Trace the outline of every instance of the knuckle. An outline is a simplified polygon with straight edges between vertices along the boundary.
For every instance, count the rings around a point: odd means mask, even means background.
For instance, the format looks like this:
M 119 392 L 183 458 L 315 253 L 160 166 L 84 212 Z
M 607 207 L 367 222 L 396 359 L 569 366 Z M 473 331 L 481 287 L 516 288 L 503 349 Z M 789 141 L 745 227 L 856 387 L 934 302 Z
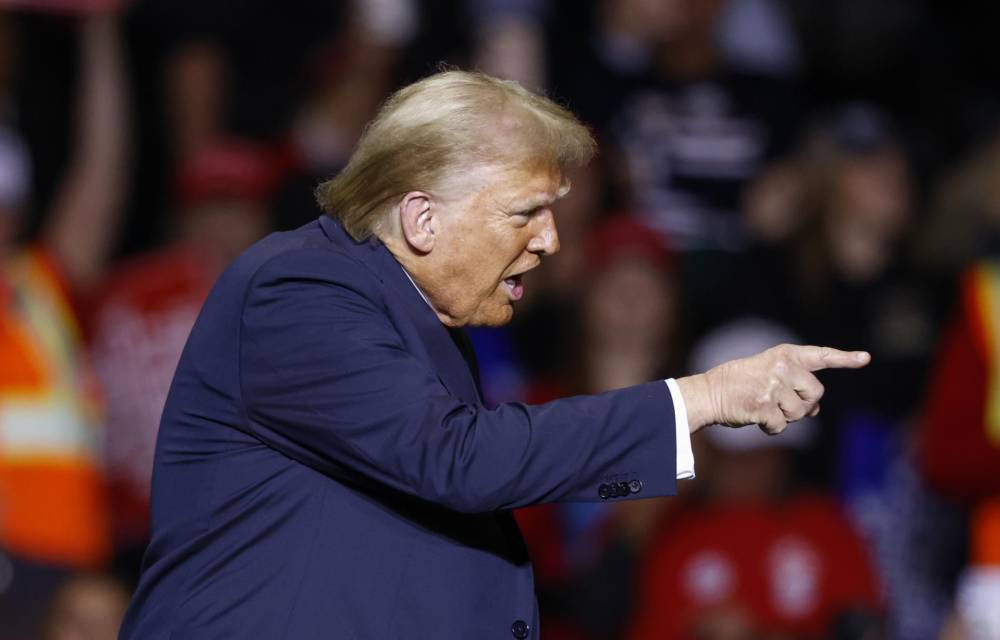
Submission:
M 768 389 L 756 397 L 753 402 L 752 408 L 758 411 L 766 411 L 774 402 L 772 393 L 770 389 Z

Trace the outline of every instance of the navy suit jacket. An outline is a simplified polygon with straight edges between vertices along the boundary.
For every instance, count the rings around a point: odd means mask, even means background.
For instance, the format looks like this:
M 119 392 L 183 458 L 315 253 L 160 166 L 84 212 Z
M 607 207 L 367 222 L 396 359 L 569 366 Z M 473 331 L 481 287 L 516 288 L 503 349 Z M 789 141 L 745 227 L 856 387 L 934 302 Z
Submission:
M 676 457 L 673 407 L 667 386 L 659 381 L 599 395 L 570 398 L 536 406 L 513 403 L 484 408 L 467 364 L 453 340 L 387 249 L 376 239 L 355 243 L 339 224 L 326 216 L 295 231 L 272 234 L 249 249 L 224 272 L 208 297 L 183 352 L 166 403 L 158 437 L 152 484 L 152 534 L 140 582 L 120 633 L 125 639 L 502 638 L 537 637 L 539 623 L 530 560 L 509 509 L 537 503 L 660 496 L 674 493 Z

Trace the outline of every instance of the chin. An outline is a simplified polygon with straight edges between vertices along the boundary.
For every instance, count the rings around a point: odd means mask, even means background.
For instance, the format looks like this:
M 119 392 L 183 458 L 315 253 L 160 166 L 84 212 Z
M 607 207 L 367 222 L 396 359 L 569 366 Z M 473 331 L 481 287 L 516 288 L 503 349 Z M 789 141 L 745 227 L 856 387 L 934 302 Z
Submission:
M 511 322 L 513 315 L 513 307 L 509 303 L 498 308 L 493 308 L 481 311 L 473 316 L 466 324 L 466 326 L 475 327 L 501 327 Z

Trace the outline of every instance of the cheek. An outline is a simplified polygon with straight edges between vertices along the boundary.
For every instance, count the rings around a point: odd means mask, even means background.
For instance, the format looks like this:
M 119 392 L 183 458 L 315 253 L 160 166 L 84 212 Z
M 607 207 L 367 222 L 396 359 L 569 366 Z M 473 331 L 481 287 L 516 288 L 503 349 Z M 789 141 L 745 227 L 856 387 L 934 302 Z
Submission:
M 507 235 L 488 229 L 468 230 L 465 234 L 469 240 L 463 241 L 453 255 L 454 271 L 463 273 L 470 281 L 481 283 L 485 280 L 497 278 L 520 253 L 514 246 L 508 229 Z
M 473 318 L 474 324 L 482 324 L 480 316 L 496 316 L 497 310 L 510 303 L 502 281 L 498 282 L 498 270 L 492 265 L 486 265 L 480 261 L 466 270 L 454 270 L 447 280 L 451 294 L 449 298 L 452 302 L 452 308 L 459 315 Z
M 504 276 L 523 254 L 519 246 L 502 245 L 497 243 L 483 248 L 469 256 L 470 272 L 470 280 L 477 283 L 477 289 L 481 289 L 485 292 L 490 292 L 502 282 Z

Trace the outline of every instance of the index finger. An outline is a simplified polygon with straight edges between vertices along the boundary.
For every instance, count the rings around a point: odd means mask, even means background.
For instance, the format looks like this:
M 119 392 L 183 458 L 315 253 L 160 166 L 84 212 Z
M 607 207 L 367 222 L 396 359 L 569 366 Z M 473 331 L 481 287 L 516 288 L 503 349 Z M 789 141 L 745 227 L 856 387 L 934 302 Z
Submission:
M 810 371 L 815 371 L 830 368 L 860 368 L 866 366 L 871 360 L 870 354 L 865 351 L 843 351 L 829 347 L 792 345 L 792 357 L 803 367 Z

